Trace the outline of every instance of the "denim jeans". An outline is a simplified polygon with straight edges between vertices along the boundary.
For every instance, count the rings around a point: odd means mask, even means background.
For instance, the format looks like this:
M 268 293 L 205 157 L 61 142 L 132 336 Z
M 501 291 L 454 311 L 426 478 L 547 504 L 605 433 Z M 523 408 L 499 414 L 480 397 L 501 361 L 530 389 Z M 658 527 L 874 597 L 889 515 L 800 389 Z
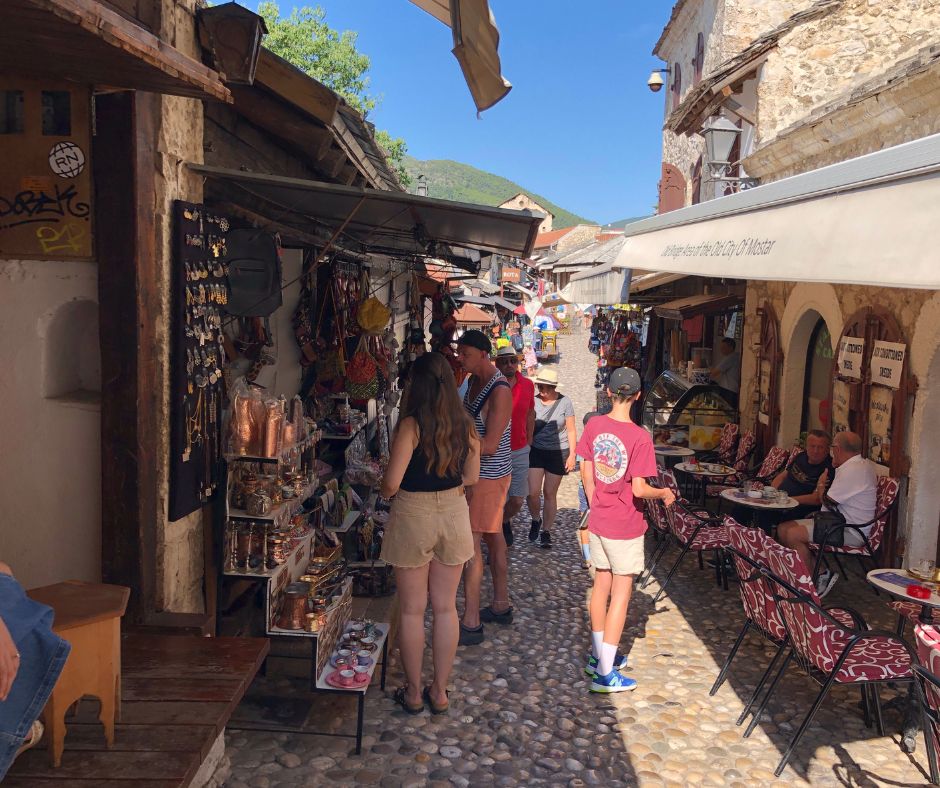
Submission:
M 9 631 L 20 654 L 20 666 L 7 699 L 0 702 L 0 782 L 3 779 L 18 749 L 29 732 L 33 722 L 41 713 L 64 666 L 70 650 L 70 644 L 52 632 L 53 610 L 28 598 L 19 583 L 10 576 L 0 573 L 0 616 Z

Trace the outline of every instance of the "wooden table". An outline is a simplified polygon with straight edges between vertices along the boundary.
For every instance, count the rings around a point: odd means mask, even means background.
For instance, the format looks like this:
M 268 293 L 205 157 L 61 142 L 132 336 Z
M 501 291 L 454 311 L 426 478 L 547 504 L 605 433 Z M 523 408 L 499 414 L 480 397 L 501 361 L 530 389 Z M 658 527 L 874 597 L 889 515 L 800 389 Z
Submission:
M 71 705 L 87 694 L 100 700 L 100 718 L 108 747 L 113 747 L 115 721 L 119 714 L 121 695 L 121 668 L 120 621 L 125 612 L 130 593 L 128 587 L 77 581 L 68 581 L 27 591 L 29 597 L 52 608 L 55 613 L 53 631 L 71 644 L 71 651 L 43 712 L 43 717 L 49 738 L 52 761 L 55 768 L 61 765 L 66 729 L 64 718 Z

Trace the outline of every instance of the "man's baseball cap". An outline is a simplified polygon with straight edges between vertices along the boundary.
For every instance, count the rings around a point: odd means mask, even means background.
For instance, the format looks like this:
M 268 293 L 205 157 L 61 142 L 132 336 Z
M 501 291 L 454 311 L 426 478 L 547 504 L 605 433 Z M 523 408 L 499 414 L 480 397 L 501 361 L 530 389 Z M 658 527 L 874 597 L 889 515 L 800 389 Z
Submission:
M 632 396 L 641 390 L 641 380 L 637 371 L 629 367 L 620 367 L 612 372 L 609 378 L 608 385 L 609 390 L 614 394 L 621 396 Z
M 459 347 L 463 345 L 475 348 L 489 354 L 492 350 L 492 344 L 489 338 L 481 331 L 474 329 L 464 331 L 466 332 L 457 339 L 457 346 Z

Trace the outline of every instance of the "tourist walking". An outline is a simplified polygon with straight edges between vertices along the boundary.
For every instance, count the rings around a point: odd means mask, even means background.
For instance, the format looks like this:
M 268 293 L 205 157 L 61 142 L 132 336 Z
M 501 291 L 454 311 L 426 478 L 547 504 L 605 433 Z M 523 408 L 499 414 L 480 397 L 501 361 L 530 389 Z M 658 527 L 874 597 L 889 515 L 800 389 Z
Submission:
M 407 683 L 394 694 L 395 701 L 411 714 L 420 713 L 426 702 L 434 713 L 442 713 L 448 706 L 446 689 L 460 636 L 455 596 L 465 562 L 473 557 L 473 543 L 465 486 L 476 483 L 479 473 L 479 441 L 471 421 L 460 405 L 453 373 L 445 358 L 436 352 L 419 356 L 410 369 L 381 492 L 384 497 L 393 499 L 380 557 L 394 567 L 400 607 L 399 650 Z M 422 673 L 425 638 L 424 620 L 429 594 L 433 613 L 432 642 L 433 682 L 422 691 Z
M 538 393 L 535 399 L 535 428 L 529 460 L 529 480 L 528 501 L 531 523 L 529 534 L 530 542 L 538 540 L 541 547 L 547 549 L 552 547 L 551 531 L 557 511 L 557 494 L 562 478 L 574 469 L 576 460 L 574 449 L 577 442 L 574 408 L 570 398 L 558 392 L 558 375 L 555 369 L 544 369 L 539 372 L 534 381 Z
M 496 366 L 509 383 L 512 391 L 512 412 L 510 424 L 510 445 L 512 456 L 512 471 L 509 492 L 503 514 L 503 531 L 507 546 L 511 546 L 514 541 L 512 526 L 512 519 L 521 509 L 528 490 L 529 455 L 535 424 L 534 385 L 531 381 L 519 374 L 519 356 L 513 348 L 499 348 L 496 357 Z
M 470 329 L 457 342 L 457 355 L 464 369 L 471 375 L 469 387 L 463 399 L 464 407 L 471 416 L 481 441 L 480 479 L 468 492 L 470 519 L 474 548 L 473 555 L 464 572 L 465 611 L 460 627 L 460 645 L 476 645 L 484 640 L 484 628 L 480 616 L 480 597 L 483 573 L 482 540 L 486 542 L 493 585 L 493 599 L 489 609 L 502 611 L 499 623 L 511 623 L 512 609 L 508 591 L 507 547 L 502 530 L 503 510 L 510 484 L 512 467 L 510 432 L 512 397 L 509 384 L 490 359 L 492 347 L 489 339 L 480 331 Z
M 581 457 L 581 477 L 590 506 L 588 522 L 590 559 L 595 571 L 593 588 L 589 606 L 591 629 L 591 651 L 585 670 L 592 678 L 591 692 L 612 693 L 635 689 L 636 681 L 621 674 L 627 659 L 617 651 L 627 616 L 634 577 L 644 568 L 644 535 L 647 527 L 643 514 L 637 506 L 637 499 L 660 499 L 669 507 L 675 502 L 675 495 L 668 489 L 653 488 L 645 478 L 658 475 L 651 434 L 631 421 L 630 410 L 641 389 L 639 374 L 631 368 L 621 366 L 611 374 L 608 385 L 613 408 L 609 414 L 595 416 L 587 422 L 576 450 Z
M 524 366 L 527 377 L 533 378 L 537 375 L 538 362 L 536 353 L 531 344 L 526 342 L 523 353 Z

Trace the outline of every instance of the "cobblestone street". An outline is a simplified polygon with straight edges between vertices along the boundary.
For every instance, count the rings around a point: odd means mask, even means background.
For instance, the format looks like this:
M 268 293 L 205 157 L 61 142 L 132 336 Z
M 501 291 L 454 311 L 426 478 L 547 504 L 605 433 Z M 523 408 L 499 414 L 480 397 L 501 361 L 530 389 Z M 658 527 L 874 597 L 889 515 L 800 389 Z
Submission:
M 590 695 L 583 667 L 590 645 L 584 607 L 590 579 L 581 566 L 575 531 L 577 521 L 577 479 L 572 474 L 562 484 L 554 550 L 542 550 L 527 541 L 527 510 L 519 516 L 509 572 L 516 622 L 509 626 L 487 625 L 484 645 L 459 649 L 453 674 L 450 714 L 407 716 L 389 697 L 403 679 L 392 650 L 386 694 L 374 686 L 367 697 L 363 751 L 356 757 L 350 740 L 304 735 L 232 731 L 227 735 L 228 787 L 380 784 L 384 786 L 453 785 L 729 785 L 738 788 L 758 784 L 834 786 L 919 785 L 927 782 L 922 738 L 913 757 L 899 749 L 900 713 L 885 711 L 886 738 L 865 727 L 857 693 L 838 687 L 828 698 L 780 781 L 772 775 L 782 752 L 816 694 L 817 686 L 793 667 L 787 672 L 764 720 L 748 740 L 734 723 L 773 652 L 755 635 L 747 636 L 726 683 L 713 698 L 707 694 L 742 624 L 741 603 L 734 583 L 725 593 L 714 585 L 714 575 L 690 557 L 655 610 L 656 581 L 634 595 L 623 643 L 630 662 L 627 672 L 640 683 L 635 692 L 611 696 Z M 584 331 L 561 338 L 560 390 L 574 398 L 579 433 L 583 414 L 594 407 L 595 356 L 589 355 Z M 874 625 L 895 627 L 884 600 L 871 592 L 856 571 L 825 600 L 854 606 Z M 357 718 L 354 699 L 316 696 L 324 729 L 351 731 Z M 282 688 L 304 685 L 272 672 L 263 681 Z M 677 554 L 668 552 L 660 578 Z M 894 696 L 895 690 L 882 689 L 882 701 Z

